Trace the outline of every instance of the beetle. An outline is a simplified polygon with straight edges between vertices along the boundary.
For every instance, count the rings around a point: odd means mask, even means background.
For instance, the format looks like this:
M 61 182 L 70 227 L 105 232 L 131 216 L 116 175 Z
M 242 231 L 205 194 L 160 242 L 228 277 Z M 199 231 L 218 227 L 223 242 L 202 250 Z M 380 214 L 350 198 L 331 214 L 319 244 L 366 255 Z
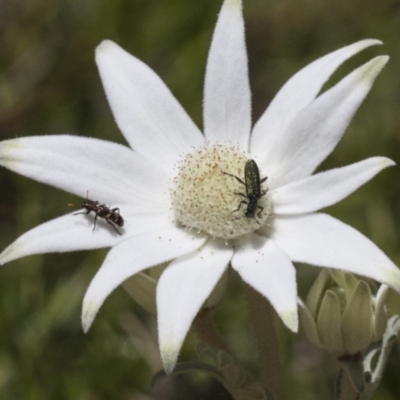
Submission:
M 124 220 L 120 213 L 119 208 L 115 208 L 111 209 L 104 204 L 100 204 L 98 201 L 94 201 L 87 199 L 82 203 L 82 206 L 86 211 L 73 214 L 73 215 L 84 214 L 88 214 L 93 211 L 95 214 L 93 232 L 96 227 L 96 222 L 98 217 L 104 218 L 108 224 L 112 226 L 119 235 L 123 234 L 117 230 L 116 226 L 122 227 L 124 224 Z
M 234 178 L 239 182 L 244 185 L 246 190 L 246 194 L 238 192 L 235 192 L 235 194 L 245 197 L 247 201 L 243 200 L 240 202 L 238 208 L 232 212 L 238 212 L 243 204 L 247 205 L 247 207 L 244 216 L 248 218 L 254 218 L 259 223 L 255 217 L 256 214 L 261 219 L 261 214 L 265 207 L 258 205 L 258 201 L 261 197 L 265 195 L 267 191 L 261 188 L 261 184 L 266 181 L 268 177 L 260 178 L 259 168 L 254 160 L 250 159 L 246 161 L 244 169 L 244 181 L 237 176 L 223 171 L 223 174 L 230 176 Z

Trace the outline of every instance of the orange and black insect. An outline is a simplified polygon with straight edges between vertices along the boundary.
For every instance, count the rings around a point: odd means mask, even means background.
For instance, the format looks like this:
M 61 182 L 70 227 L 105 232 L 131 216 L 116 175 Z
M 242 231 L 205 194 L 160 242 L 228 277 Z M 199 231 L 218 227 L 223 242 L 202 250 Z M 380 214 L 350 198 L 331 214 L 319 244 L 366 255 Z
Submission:
M 96 227 L 97 217 L 104 218 L 109 225 L 111 225 L 118 234 L 123 235 L 117 230 L 116 226 L 122 227 L 124 224 L 124 220 L 120 214 L 119 208 L 115 208 L 111 209 L 104 204 L 100 204 L 98 201 L 94 201 L 87 199 L 82 203 L 82 207 L 87 211 L 75 213 L 74 215 L 83 214 L 88 214 L 93 211 L 95 214 L 93 232 Z
M 232 212 L 238 212 L 243 204 L 247 205 L 247 207 L 244 216 L 248 218 L 255 218 L 255 214 L 261 219 L 261 214 L 264 209 L 262 206 L 258 205 L 258 201 L 261 197 L 265 195 L 267 191 L 261 188 L 261 184 L 266 181 L 268 177 L 260 178 L 259 168 L 254 160 L 250 159 L 251 160 L 246 161 L 244 169 L 244 181 L 235 175 L 225 172 L 222 174 L 228 175 L 234 178 L 238 181 L 245 186 L 246 194 L 238 192 L 235 192 L 235 194 L 245 197 L 247 201 L 243 200 L 240 202 L 238 208 Z

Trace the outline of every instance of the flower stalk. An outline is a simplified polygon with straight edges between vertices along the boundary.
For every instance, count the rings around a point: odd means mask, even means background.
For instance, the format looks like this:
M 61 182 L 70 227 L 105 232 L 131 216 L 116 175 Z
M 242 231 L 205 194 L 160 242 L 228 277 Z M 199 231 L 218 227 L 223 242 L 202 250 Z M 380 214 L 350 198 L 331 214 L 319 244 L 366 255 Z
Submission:
M 276 333 L 274 320 L 275 318 L 275 313 L 269 302 L 249 285 L 244 283 L 243 285 L 250 312 L 252 326 L 254 335 L 258 350 L 258 363 L 260 374 L 261 382 L 264 387 L 270 389 L 274 394 L 276 400 L 282 400 L 285 398 L 284 385 L 284 371 L 279 352 L 279 346 Z
M 200 311 L 193 322 L 193 328 L 201 340 L 211 347 L 208 351 L 218 363 L 217 367 L 218 373 L 221 377 L 221 382 L 235 400 L 277 400 L 277 397 L 271 397 L 265 389 L 262 384 L 252 379 L 248 376 L 232 351 L 223 339 L 216 328 L 213 317 L 213 310 L 204 308 Z

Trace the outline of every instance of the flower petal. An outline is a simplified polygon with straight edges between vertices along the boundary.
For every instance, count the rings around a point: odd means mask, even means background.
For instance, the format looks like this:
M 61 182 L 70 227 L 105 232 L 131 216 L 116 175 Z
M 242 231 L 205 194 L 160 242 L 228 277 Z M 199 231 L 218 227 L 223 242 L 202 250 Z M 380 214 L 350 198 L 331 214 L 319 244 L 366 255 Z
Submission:
M 317 327 L 322 347 L 329 352 L 340 352 L 343 348 L 343 338 L 341 330 L 341 311 L 339 298 L 335 292 L 331 290 L 327 290 L 323 298 L 317 318 Z
M 225 0 L 216 25 L 208 58 L 205 81 L 204 104 L 204 127 L 206 139 L 211 142 L 229 142 L 240 145 L 247 152 L 251 123 L 251 97 L 249 83 L 247 54 L 245 43 L 244 25 L 242 11 L 242 0 Z
M 342 316 L 342 331 L 344 348 L 351 354 L 364 350 L 372 343 L 374 334 L 374 314 L 371 291 L 369 285 L 363 281 L 359 281 L 357 286 L 346 306 Z
M 290 214 L 309 213 L 334 204 L 342 200 L 371 179 L 382 170 L 396 164 L 391 160 L 384 157 L 373 157 L 345 167 L 334 169 L 316 174 L 299 181 L 293 182 L 272 191 L 272 196 L 274 207 L 274 213 L 283 215 Z
M 379 40 L 366 39 L 342 48 L 316 60 L 302 69 L 297 73 L 283 86 L 254 127 L 251 139 L 251 153 L 257 159 L 264 160 L 270 153 L 265 153 L 270 147 L 274 147 L 274 142 L 281 140 L 281 134 L 299 111 L 310 104 L 315 98 L 324 84 L 335 70 L 345 61 L 354 55 L 366 48 L 374 45 L 383 44 Z
M 30 230 L 21 236 L 3 251 L 0 255 L 0 265 L 28 255 L 49 253 L 56 252 L 65 252 L 88 249 L 93 249 L 105 247 L 110 247 L 124 239 L 114 231 L 110 229 L 97 229 L 93 233 L 91 227 L 84 224 L 72 223 L 73 214 L 68 214 L 40 225 Z
M 328 289 L 331 284 L 331 280 L 330 274 L 328 269 L 322 269 L 319 273 L 308 292 L 305 303 L 307 308 L 312 316 L 312 318 L 316 319 L 320 305 L 320 301 L 324 292 Z
M 112 227 L 107 225 L 106 221 L 98 219 L 96 224 L 97 228 L 93 230 L 94 224 L 94 215 L 80 215 L 68 214 L 52 220 L 38 226 L 30 230 L 21 236 L 3 251 L 0 255 L 0 265 L 28 255 L 94 249 L 110 247 L 128 238 L 133 235 L 141 234 L 151 231 L 159 231 L 160 227 L 170 223 L 164 215 L 158 214 L 146 216 L 136 216 L 135 220 L 131 219 L 125 223 L 124 227 L 118 229 L 123 235 L 118 235 Z
M 300 298 L 298 298 L 298 302 L 300 319 L 303 329 L 308 340 L 316 346 L 322 347 L 317 327 L 315 320 L 310 311 Z
M 172 262 L 162 275 L 157 286 L 158 333 L 160 349 L 164 367 L 167 374 L 171 372 L 175 366 L 179 351 L 192 322 L 202 305 L 210 294 L 226 269 L 233 252 L 231 246 L 226 246 L 223 240 L 210 241 L 199 250 L 181 257 Z
M 91 282 L 83 300 L 82 321 L 83 331 L 88 331 L 99 309 L 107 297 L 114 289 L 128 278 L 138 272 L 150 267 L 175 258 L 193 251 L 201 246 L 206 238 L 175 227 L 170 222 L 168 227 L 163 225 L 156 231 L 137 236 L 132 237 L 116 245 L 111 249 L 101 267 Z
M 392 261 L 373 243 L 355 229 L 326 214 L 313 214 L 297 217 L 276 217 L 271 236 L 290 257 L 294 261 L 302 262 L 314 265 L 338 269 L 368 277 L 385 284 L 400 292 L 400 271 Z
M 294 267 L 291 261 L 285 252 L 280 249 L 274 241 L 251 233 L 236 241 L 238 246 L 231 263 L 233 268 L 238 272 L 242 279 L 268 299 L 287 327 L 292 331 L 297 332 L 298 326 L 297 301 L 296 272 Z
M 275 179 L 271 182 L 274 188 L 302 178 L 309 176 L 322 161 L 331 153 L 343 134 L 359 106 L 368 93 L 375 79 L 389 59 L 387 56 L 380 56 L 373 59 L 348 75 L 335 86 L 321 95 L 312 103 L 297 114 L 285 131 L 281 133 L 280 139 L 268 148 L 267 156 L 262 166 L 263 172 Z
M 162 81 L 149 67 L 111 41 L 105 40 L 96 49 L 96 60 L 107 97 L 118 126 L 133 149 L 163 168 L 171 169 L 174 163 L 180 155 L 186 153 L 203 144 L 204 138 L 200 131 Z
M 18 173 L 44 183 L 48 184 L 86 198 L 87 193 L 94 200 L 115 205 L 120 205 L 125 202 L 137 206 L 138 210 L 167 209 L 167 203 L 162 193 L 167 192 L 168 178 L 163 170 L 153 165 L 127 147 L 110 142 L 96 139 L 65 135 L 53 135 L 38 137 L 28 137 L 4 141 L 0 143 L 0 164 Z

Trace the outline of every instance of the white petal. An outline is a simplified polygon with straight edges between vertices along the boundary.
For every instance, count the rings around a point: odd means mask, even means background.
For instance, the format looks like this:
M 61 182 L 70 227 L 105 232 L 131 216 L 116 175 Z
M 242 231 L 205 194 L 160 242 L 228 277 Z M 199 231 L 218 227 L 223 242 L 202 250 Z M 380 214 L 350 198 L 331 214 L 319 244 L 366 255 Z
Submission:
M 264 160 L 269 147 L 273 147 L 275 141 L 279 141 L 281 137 L 281 132 L 285 130 L 287 126 L 299 111 L 311 103 L 315 98 L 324 84 L 335 70 L 345 61 L 362 50 L 370 46 L 381 44 L 379 40 L 366 39 L 342 48 L 316 60 L 295 74 L 281 89 L 272 101 L 268 108 L 255 125 L 253 131 L 251 139 L 251 152 L 256 159 Z
M 297 261 L 319 266 L 338 269 L 372 278 L 379 282 L 383 283 L 400 292 L 400 271 L 392 261 L 373 243 L 355 229 L 330 216 L 323 214 L 313 214 L 297 217 L 276 217 L 271 236 L 293 261 Z
M 387 62 L 389 57 L 381 56 L 374 59 L 360 67 L 348 75 L 335 86 L 320 96 L 312 103 L 297 114 L 285 131 L 281 133 L 280 140 L 268 149 L 268 153 L 262 166 L 264 173 L 273 177 L 272 183 L 274 187 L 282 186 L 287 183 L 309 176 L 315 169 L 332 151 L 339 141 L 359 106 L 368 93 L 375 79 Z
M 93 220 L 86 223 L 77 223 L 78 216 L 68 214 L 40 225 L 30 230 L 21 236 L 3 251 L 0 255 L 0 265 L 28 255 L 58 252 L 65 252 L 109 247 L 123 240 L 123 236 L 119 235 L 111 229 L 99 227 L 93 232 Z
M 161 355 L 165 371 L 169 373 L 173 370 L 182 344 L 192 322 L 200 308 L 212 291 L 225 270 L 231 258 L 233 251 L 230 246 L 226 246 L 223 240 L 210 241 L 201 249 L 186 255 L 177 259 L 165 270 L 160 279 L 157 288 L 158 332 Z
M 275 214 L 290 214 L 309 213 L 334 204 L 342 200 L 371 179 L 382 170 L 396 164 L 391 160 L 384 157 L 373 157 L 345 167 L 329 170 L 286 185 L 272 191 L 272 196 Z
M 268 299 L 287 327 L 297 333 L 298 325 L 297 302 L 296 272 L 292 263 L 287 254 L 278 247 L 274 241 L 254 234 L 244 236 L 242 239 L 237 240 L 237 249 L 232 260 L 232 267 L 239 273 L 243 280 Z
M 174 163 L 182 153 L 186 153 L 203 144 L 204 139 L 202 134 L 156 73 L 142 62 L 128 53 L 111 41 L 105 40 L 96 49 L 96 60 L 107 97 L 118 126 L 131 146 L 136 151 L 163 168 L 171 169 Z
M 44 183 L 52 185 L 85 198 L 88 192 L 90 199 L 117 206 L 124 202 L 137 206 L 139 210 L 147 210 L 165 208 L 166 200 L 161 194 L 167 191 L 168 178 L 163 169 L 156 167 L 127 147 L 111 142 L 96 139 L 65 135 L 53 135 L 38 137 L 28 137 L 0 142 L 0 164 L 18 173 Z
M 40 225 L 30 230 L 21 236 L 3 251 L 0 255 L 0 265 L 28 255 L 83 250 L 95 249 L 113 246 L 121 241 L 128 239 L 131 236 L 151 231 L 158 231 L 161 227 L 172 224 L 163 215 L 158 214 L 143 216 L 130 217 L 129 221 L 126 221 L 124 227 L 117 227 L 121 234 L 120 236 L 104 219 L 98 218 L 94 231 L 94 215 L 77 214 L 79 215 L 68 214 Z
M 240 145 L 247 152 L 251 123 L 251 98 L 248 73 L 248 63 L 245 42 L 244 26 L 241 0 L 225 0 L 214 33 L 208 58 L 205 81 L 204 104 L 204 126 L 206 139 L 211 142 L 229 142 Z
M 83 300 L 82 323 L 84 331 L 87 332 L 91 325 L 99 309 L 108 295 L 119 285 L 132 275 L 145 269 L 188 253 L 200 247 L 204 242 L 206 238 L 200 236 L 175 227 L 170 223 L 169 229 L 162 225 L 159 230 L 130 238 L 113 247 L 108 254 L 103 264 L 91 282 Z

